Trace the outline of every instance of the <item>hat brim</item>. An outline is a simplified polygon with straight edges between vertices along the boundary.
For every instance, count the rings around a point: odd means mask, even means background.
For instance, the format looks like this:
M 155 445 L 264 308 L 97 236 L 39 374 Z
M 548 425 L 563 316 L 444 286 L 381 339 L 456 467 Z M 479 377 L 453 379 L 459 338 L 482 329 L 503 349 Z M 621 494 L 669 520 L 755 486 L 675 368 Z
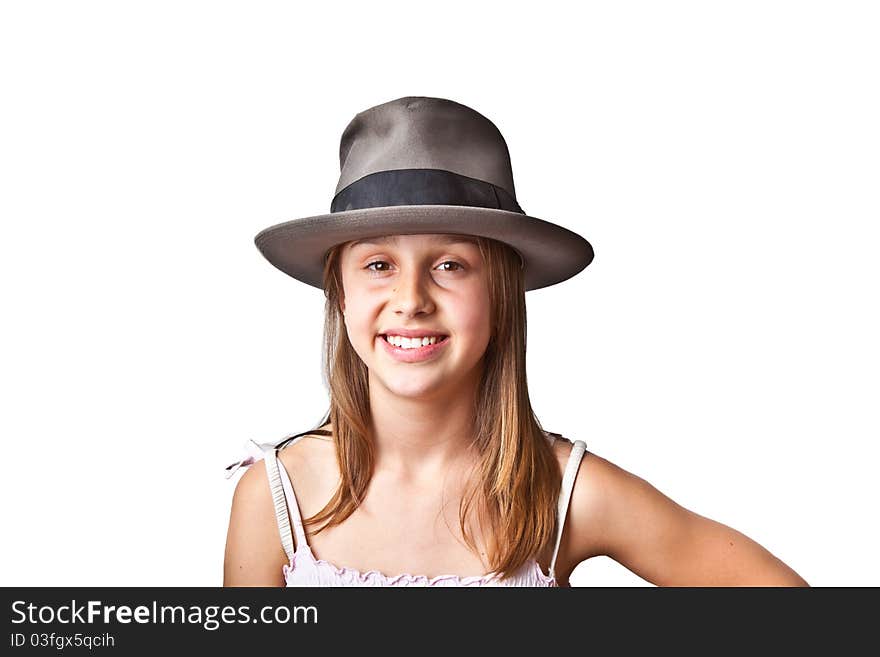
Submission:
M 324 258 L 328 250 L 337 244 L 366 237 L 400 234 L 433 234 L 458 233 L 488 237 L 506 243 L 518 251 L 524 262 L 525 290 L 540 289 L 566 280 L 580 272 L 594 259 L 592 244 L 578 234 L 556 224 L 516 212 L 491 208 L 434 204 L 387 206 L 343 211 L 295 219 L 271 226 L 259 232 L 254 239 L 257 248 L 272 265 L 291 277 L 316 288 L 323 289 Z

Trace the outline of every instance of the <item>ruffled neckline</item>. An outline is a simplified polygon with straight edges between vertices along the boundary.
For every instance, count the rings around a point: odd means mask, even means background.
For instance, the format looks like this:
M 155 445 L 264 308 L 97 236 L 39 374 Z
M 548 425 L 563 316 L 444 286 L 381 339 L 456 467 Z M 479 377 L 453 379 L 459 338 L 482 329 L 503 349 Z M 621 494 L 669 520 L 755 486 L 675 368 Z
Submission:
M 388 585 L 394 584 L 402 580 L 412 583 L 423 583 L 427 586 L 431 586 L 441 581 L 452 580 L 462 586 L 484 584 L 496 579 L 499 575 L 493 572 L 484 575 L 464 576 L 452 574 L 443 574 L 431 577 L 406 573 L 391 576 L 376 570 L 361 571 L 355 568 L 340 566 L 315 556 L 308 544 L 304 543 L 296 549 L 288 564 L 283 565 L 283 574 L 286 582 L 289 574 L 294 570 L 296 558 L 300 553 L 304 553 L 314 564 L 332 569 L 335 575 L 351 578 L 359 582 L 364 582 L 371 578 L 378 578 Z M 557 586 L 556 578 L 543 573 L 539 563 L 534 558 L 531 562 L 531 568 L 540 581 L 551 586 Z M 529 566 L 525 563 L 524 568 Z

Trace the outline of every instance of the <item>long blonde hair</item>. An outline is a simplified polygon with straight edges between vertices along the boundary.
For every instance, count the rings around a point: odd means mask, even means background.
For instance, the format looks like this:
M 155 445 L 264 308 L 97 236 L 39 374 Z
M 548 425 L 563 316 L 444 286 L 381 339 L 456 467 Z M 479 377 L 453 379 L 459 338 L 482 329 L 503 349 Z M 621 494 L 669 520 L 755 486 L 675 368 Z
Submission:
M 467 520 L 473 508 L 481 522 L 487 523 L 489 568 L 504 578 L 555 542 L 557 499 L 562 480 L 556 458 L 530 403 L 526 378 L 526 308 L 523 272 L 519 255 L 512 248 L 496 240 L 480 237 L 476 239 L 488 273 L 492 334 L 484 356 L 483 377 L 478 389 L 474 422 L 477 482 L 467 488 L 459 510 L 460 529 L 468 547 L 479 554 L 474 536 L 467 530 Z M 319 513 L 303 520 L 306 525 L 328 522 L 314 533 L 341 523 L 353 513 L 363 499 L 373 472 L 374 454 L 371 436 L 367 367 L 350 344 L 340 306 L 342 283 L 340 268 L 341 243 L 329 251 L 324 264 L 323 285 L 326 298 L 323 353 L 324 378 L 330 389 L 330 407 L 319 427 L 331 422 L 341 482 L 332 498 Z

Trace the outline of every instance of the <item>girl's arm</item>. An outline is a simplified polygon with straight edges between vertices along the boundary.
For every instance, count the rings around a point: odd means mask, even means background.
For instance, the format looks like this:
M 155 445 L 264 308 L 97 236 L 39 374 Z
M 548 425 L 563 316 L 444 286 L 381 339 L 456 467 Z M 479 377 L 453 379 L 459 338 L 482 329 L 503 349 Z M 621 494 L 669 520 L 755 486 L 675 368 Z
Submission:
M 649 582 L 659 586 L 810 586 L 797 573 L 759 544 L 735 529 L 695 513 L 679 505 L 643 479 L 588 451 L 583 458 L 571 497 L 569 515 L 569 552 L 575 565 L 593 556 L 606 555 Z
M 224 586 L 261 586 L 280 587 L 284 586 L 282 567 L 287 561 L 276 522 L 268 478 L 263 464 L 259 462 L 259 467 L 249 467 L 238 481 L 233 497 L 224 558 Z

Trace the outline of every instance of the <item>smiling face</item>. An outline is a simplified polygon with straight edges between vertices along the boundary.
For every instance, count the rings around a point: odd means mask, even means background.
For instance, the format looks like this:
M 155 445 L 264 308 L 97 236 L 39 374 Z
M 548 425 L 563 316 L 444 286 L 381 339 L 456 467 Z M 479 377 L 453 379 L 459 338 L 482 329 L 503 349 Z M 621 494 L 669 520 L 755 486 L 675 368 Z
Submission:
M 475 239 L 456 235 L 410 234 L 356 241 L 343 246 L 340 263 L 343 291 L 341 303 L 350 344 L 369 369 L 370 383 L 381 385 L 396 395 L 412 398 L 434 399 L 461 393 L 477 380 L 491 332 L 489 298 L 485 264 Z M 396 333 L 394 329 L 415 331 L 417 335 L 441 334 L 448 337 L 437 346 L 405 351 L 387 343 L 383 335 Z

